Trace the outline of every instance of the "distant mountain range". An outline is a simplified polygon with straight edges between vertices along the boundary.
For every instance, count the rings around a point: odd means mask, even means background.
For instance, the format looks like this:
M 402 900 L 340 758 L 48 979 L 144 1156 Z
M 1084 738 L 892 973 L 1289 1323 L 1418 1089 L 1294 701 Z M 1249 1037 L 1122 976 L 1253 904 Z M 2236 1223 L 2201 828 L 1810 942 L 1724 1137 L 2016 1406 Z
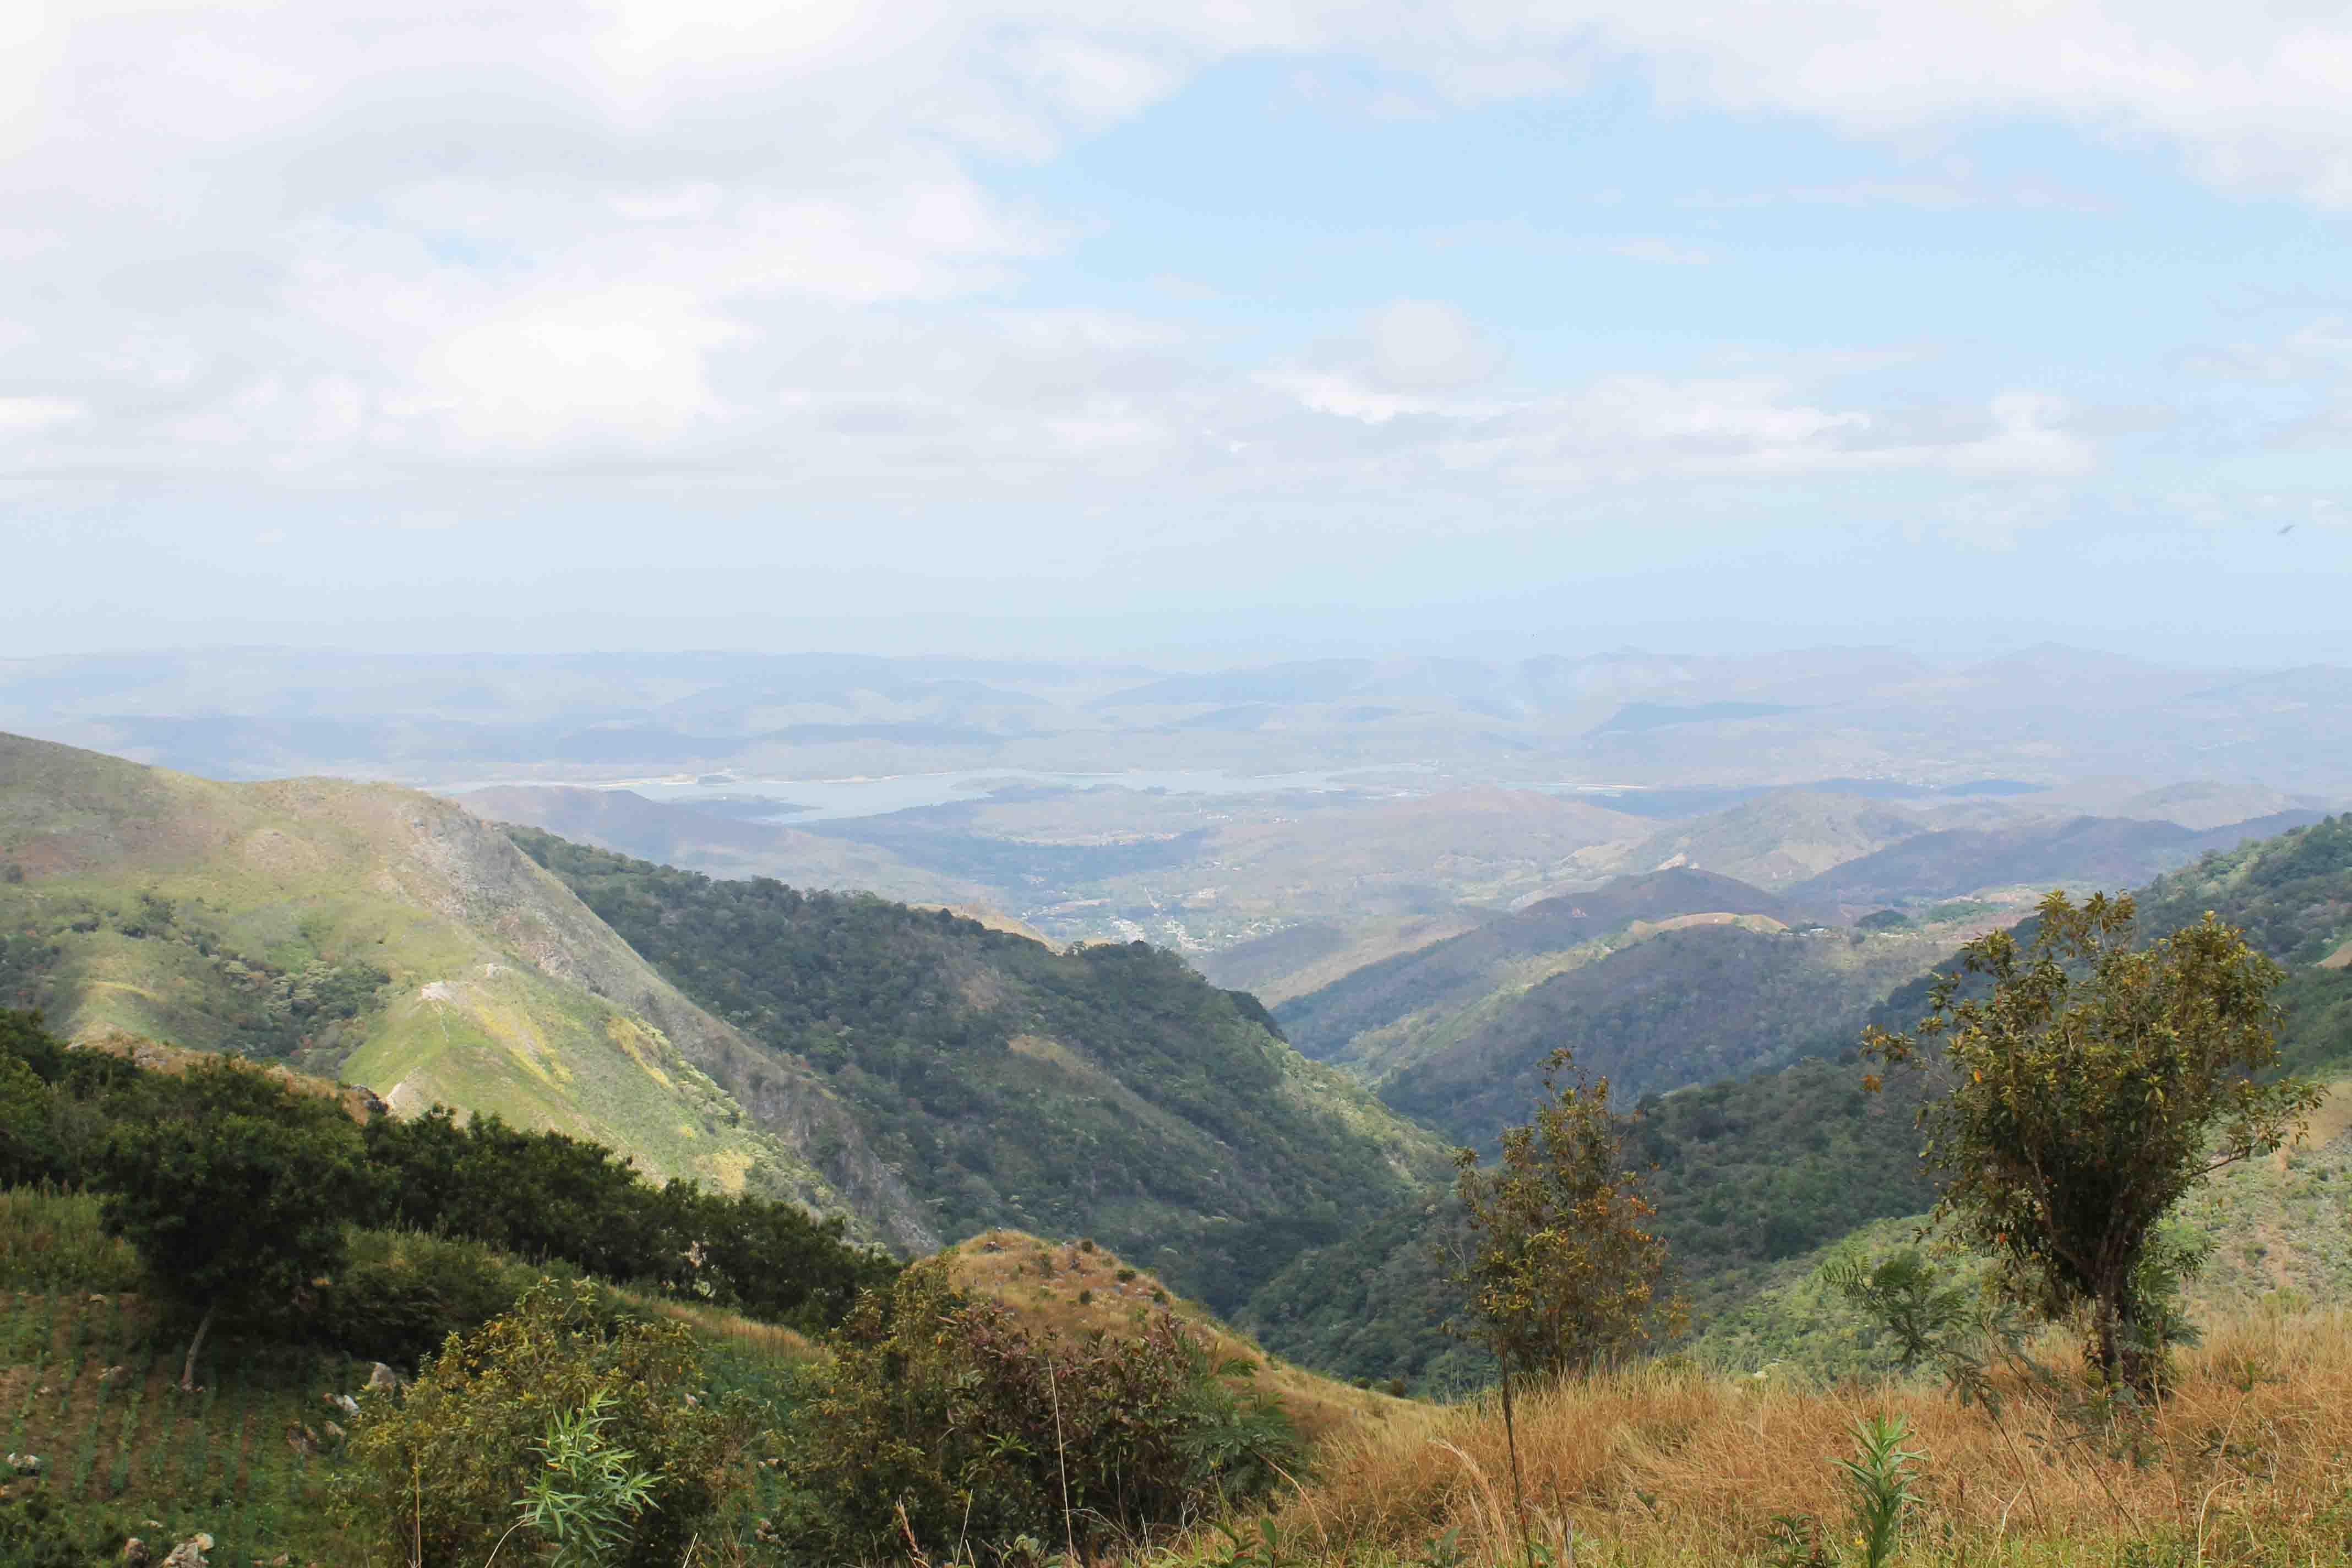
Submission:
M 530 825 L 585 844 L 718 876 L 768 876 L 803 887 L 856 889 L 916 902 L 986 903 L 997 896 L 981 884 L 904 861 L 886 849 L 757 820 L 741 814 L 655 801 L 630 790 L 521 784 L 489 787 L 457 796 L 458 804 L 487 820 Z
M 687 770 L 808 778 L 982 767 L 1084 772 L 1200 766 L 1255 773 L 1443 762 L 1458 781 L 1755 788 L 1852 777 L 1935 787 L 1985 777 L 2051 785 L 2092 773 L 2128 773 L 2158 782 L 2222 775 L 2340 800 L 2352 794 L 2352 671 L 2333 665 L 2255 672 L 2168 668 L 2048 646 L 1969 665 L 1938 666 L 1894 650 L 1850 647 L 1730 658 L 1625 652 L 1496 662 L 1433 658 L 1320 659 L 1174 674 L 1124 666 L 821 655 L 681 654 L 406 658 L 259 649 L 0 662 L 0 726 L 224 777 L 324 770 L 444 784 L 532 773 L 566 782 Z
M 1276 1010 L 1302 1050 L 1360 1072 L 1391 1108 L 1432 1126 L 1457 1143 L 1486 1145 L 1535 1098 L 1545 1058 L 1558 1047 L 1570 1049 L 1584 1070 L 1607 1076 L 1627 1098 L 1748 1073 L 1816 1048 L 1861 1019 L 1872 1002 L 1945 950 L 1949 939 L 1916 930 L 1868 935 L 1815 926 L 1775 896 L 1714 873 L 1679 868 L 1618 879 L 1589 892 L 1549 900 L 1422 950 L 1371 965 Z

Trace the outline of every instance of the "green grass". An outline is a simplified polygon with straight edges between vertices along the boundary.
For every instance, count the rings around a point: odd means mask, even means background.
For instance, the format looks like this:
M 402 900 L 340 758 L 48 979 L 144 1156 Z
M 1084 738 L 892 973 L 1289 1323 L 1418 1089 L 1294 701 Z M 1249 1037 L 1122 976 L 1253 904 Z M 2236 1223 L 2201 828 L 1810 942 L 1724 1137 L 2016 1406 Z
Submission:
M 99 1226 L 99 1200 L 93 1195 L 37 1189 L 0 1189 L 0 1290 L 115 1292 L 134 1289 L 141 1278 L 137 1257 L 126 1242 L 104 1235 Z

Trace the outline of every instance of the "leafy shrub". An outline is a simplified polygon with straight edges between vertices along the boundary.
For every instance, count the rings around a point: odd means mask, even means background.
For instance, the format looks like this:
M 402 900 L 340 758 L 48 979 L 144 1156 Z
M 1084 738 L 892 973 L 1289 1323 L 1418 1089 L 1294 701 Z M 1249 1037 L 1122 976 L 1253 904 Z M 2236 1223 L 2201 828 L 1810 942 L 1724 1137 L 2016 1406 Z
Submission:
M 118 1121 L 106 1144 L 100 1173 L 106 1193 L 101 1216 L 106 1228 L 136 1247 L 153 1289 L 164 1299 L 204 1312 L 184 1365 L 182 1387 L 190 1390 L 205 1334 L 219 1309 L 256 1313 L 289 1300 L 314 1277 L 333 1272 L 343 1261 L 345 1219 L 372 1202 L 374 1175 L 366 1166 L 359 1131 L 335 1102 L 296 1093 L 243 1064 L 223 1059 L 194 1068 L 180 1079 L 164 1115 Z
M 288 1325 L 304 1338 L 386 1363 L 411 1366 L 453 1334 L 467 1333 L 513 1308 L 533 1285 L 550 1275 L 549 1268 L 530 1268 L 501 1258 L 480 1245 L 417 1232 L 369 1230 L 350 1233 L 348 1259 Z M 565 1269 L 558 1277 L 576 1279 Z
M 337 1238 L 344 1224 L 404 1228 L 711 1301 L 811 1332 L 836 1324 L 861 1290 L 887 1279 L 897 1265 L 886 1256 L 849 1243 L 841 1219 L 817 1220 L 790 1201 L 707 1192 L 681 1180 L 654 1185 L 625 1159 L 594 1142 L 514 1128 L 489 1115 L 462 1124 L 444 1107 L 409 1121 L 385 1116 L 356 1128 L 335 1100 L 301 1093 L 229 1058 L 172 1077 L 100 1052 L 67 1050 L 34 1013 L 0 1009 L 0 1184 L 107 1188 L 118 1227 L 148 1252 L 165 1279 L 197 1299 L 234 1295 L 246 1311 L 283 1313 L 309 1279 L 341 1275 Z M 413 1355 L 511 1302 L 513 1291 L 487 1309 L 488 1278 L 456 1252 L 439 1257 L 433 1279 L 373 1278 L 400 1325 L 373 1322 L 361 1311 L 353 1334 L 303 1332 L 366 1349 L 371 1336 L 394 1332 Z M 225 1256 L 227 1293 L 190 1272 Z M 365 1307 L 345 1291 L 341 1305 Z
M 608 1416 L 594 1427 L 594 1439 L 655 1481 L 614 1534 L 618 1551 L 611 1561 L 635 1568 L 669 1568 L 744 1480 L 738 1462 L 750 1426 L 740 1404 L 690 1401 L 701 1380 L 691 1331 L 669 1321 L 607 1322 L 605 1300 L 590 1285 L 550 1281 L 533 1289 L 510 1311 L 446 1343 L 404 1391 L 368 1395 L 350 1441 L 351 1467 L 337 1486 L 351 1534 L 395 1561 L 407 1561 L 420 1548 L 425 1563 L 482 1563 L 520 1521 L 534 1482 L 542 1479 L 551 1436 L 588 1412 Z
M 520 1500 L 520 1524 L 554 1545 L 550 1568 L 593 1568 L 613 1557 L 652 1506 L 656 1479 L 651 1473 L 632 1468 L 636 1455 L 614 1446 L 604 1431 L 614 1420 L 608 1391 L 599 1389 L 581 1411 L 558 1415 L 536 1449 L 543 1464 Z
M 959 1295 L 941 1267 L 926 1262 L 903 1272 L 888 1292 L 870 1292 L 832 1339 L 833 1362 L 817 1373 L 788 1436 L 802 1489 L 799 1515 L 787 1521 L 786 1538 L 822 1561 L 868 1560 L 903 1552 L 908 1530 L 926 1551 L 1011 1557 L 1023 1539 L 1074 1543 L 1083 1552 L 1194 1518 L 1214 1502 L 1257 1497 L 1299 1462 L 1298 1437 L 1276 1400 L 1227 1385 L 1239 1368 L 1215 1366 L 1206 1346 L 1169 1313 L 1141 1313 L 1134 1337 L 1096 1334 L 1080 1343 L 1028 1332 L 1002 1304 Z
M 1972 1324 L 1971 1292 L 1916 1247 L 1905 1247 L 1872 1263 L 1852 1250 L 1842 1250 L 1822 1264 L 1818 1275 L 1832 1290 L 1865 1316 L 1895 1343 L 1901 1371 L 1908 1373 L 1924 1361 L 1940 1361 L 1952 1352 L 1952 1341 Z

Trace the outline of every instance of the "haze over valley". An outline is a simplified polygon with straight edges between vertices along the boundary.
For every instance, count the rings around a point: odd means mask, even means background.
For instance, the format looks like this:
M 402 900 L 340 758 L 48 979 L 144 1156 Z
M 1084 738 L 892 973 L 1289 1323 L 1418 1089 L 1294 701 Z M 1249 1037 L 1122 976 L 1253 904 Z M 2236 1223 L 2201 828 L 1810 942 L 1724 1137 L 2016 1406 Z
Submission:
M 1971 899 L 2002 910 L 2049 887 L 2124 886 L 2352 801 L 2352 669 L 2173 669 L 2053 646 L 1970 664 L 1861 647 L 1738 658 L 1605 654 L 1498 663 L 1430 658 L 1328 659 L 1171 674 L 1129 665 L 717 654 L 441 659 L 269 653 L 24 661 L 0 667 L 0 725 L 226 779 L 315 773 L 395 781 L 441 793 L 488 820 L 524 823 L 667 865 L 992 912 L 1055 940 L 1150 940 L 1276 1003 L 1378 958 L 1621 875 L 1691 866 L 1785 896 L 1804 916 L 1830 921 Z

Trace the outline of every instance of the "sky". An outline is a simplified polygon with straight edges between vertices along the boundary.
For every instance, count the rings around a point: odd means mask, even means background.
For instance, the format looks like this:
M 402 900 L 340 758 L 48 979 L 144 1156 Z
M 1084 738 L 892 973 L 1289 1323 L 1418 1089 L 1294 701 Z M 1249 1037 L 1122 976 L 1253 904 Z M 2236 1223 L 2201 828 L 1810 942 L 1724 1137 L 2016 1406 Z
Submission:
M 1364 647 L 1738 647 L 1886 641 L 1951 653 L 2044 638 L 2242 663 L 2352 659 L 2352 9 L 2330 3 L 1504 0 L 890 0 L 394 3 L 391 0 L 16 0 L 0 26 L 0 656 L 236 642 L 428 649 L 699 647 L 982 652 L 1267 654 Z

